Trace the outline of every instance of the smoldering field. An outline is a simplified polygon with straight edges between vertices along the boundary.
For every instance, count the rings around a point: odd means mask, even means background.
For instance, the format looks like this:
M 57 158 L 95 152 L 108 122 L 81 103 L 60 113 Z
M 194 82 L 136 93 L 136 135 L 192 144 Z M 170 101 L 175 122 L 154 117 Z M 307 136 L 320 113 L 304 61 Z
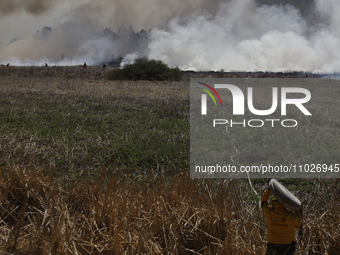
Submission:
M 80 67 L 0 67 L 0 105 L 1 117 L 0 138 L 0 159 L 2 172 L 0 181 L 1 201 L 0 247 L 3 253 L 16 254 L 252 254 L 263 254 L 266 242 L 264 217 L 258 207 L 259 198 L 250 190 L 247 181 L 234 179 L 208 180 L 189 179 L 189 77 L 185 76 L 181 82 L 107 81 L 104 76 L 108 70 L 97 67 L 84 68 Z M 303 203 L 305 209 L 304 236 L 298 238 L 297 254 L 336 254 L 340 248 L 339 238 L 340 204 L 340 186 L 337 180 L 282 180 Z M 266 187 L 266 180 L 252 180 L 256 190 L 261 195 Z M 320 127 L 319 131 L 327 129 L 331 133 L 338 129 L 334 117 L 330 116 L 328 127 Z

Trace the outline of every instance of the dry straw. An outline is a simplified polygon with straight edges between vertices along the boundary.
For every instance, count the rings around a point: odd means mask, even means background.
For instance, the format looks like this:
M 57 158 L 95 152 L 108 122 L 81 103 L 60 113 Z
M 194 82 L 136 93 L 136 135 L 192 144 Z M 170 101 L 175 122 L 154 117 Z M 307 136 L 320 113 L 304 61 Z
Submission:
M 59 183 L 51 176 L 44 176 L 44 170 L 13 165 L 3 167 L 0 182 L 1 197 L 0 201 L 1 211 L 0 246 L 3 254 L 257 254 L 262 254 L 265 249 L 265 221 L 256 202 L 252 200 L 246 181 L 228 180 L 219 181 L 209 180 L 204 181 L 191 179 L 187 174 L 183 173 L 167 179 L 159 175 L 152 183 L 146 177 L 137 182 L 127 175 L 118 177 L 119 169 L 103 175 L 99 181 Z M 297 254 L 337 254 L 340 248 L 339 199 L 337 184 L 325 185 L 321 182 L 316 182 L 312 192 L 304 194 L 303 200 L 306 206 L 305 235 L 298 240 Z M 328 201 L 324 202 L 327 195 Z

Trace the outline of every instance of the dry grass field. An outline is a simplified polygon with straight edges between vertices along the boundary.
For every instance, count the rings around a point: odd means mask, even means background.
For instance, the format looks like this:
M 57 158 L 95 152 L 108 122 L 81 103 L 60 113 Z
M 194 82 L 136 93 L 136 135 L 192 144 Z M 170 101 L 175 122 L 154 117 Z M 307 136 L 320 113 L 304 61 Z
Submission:
M 100 67 L 91 67 L 83 68 L 82 66 L 66 67 L 11 67 L 0 66 L 1 84 L 0 93 L 19 92 L 25 93 L 34 92 L 64 94 L 91 95 L 101 97 L 141 97 L 151 99 L 187 99 L 189 96 L 189 89 L 186 85 L 188 80 L 187 76 L 183 82 L 158 82 L 140 81 L 136 82 L 124 81 L 109 81 L 105 80 L 105 75 L 116 68 L 108 67 L 104 69 Z
M 259 197 L 250 189 L 247 179 L 194 180 L 189 177 L 189 83 L 188 75 L 180 82 L 106 81 L 105 74 L 110 70 L 97 67 L 0 67 L 0 254 L 250 254 L 257 255 L 265 253 L 266 231 L 265 220 L 259 207 Z M 281 180 L 304 203 L 304 235 L 297 237 L 297 254 L 340 254 L 340 183 L 336 180 Z M 266 187 L 266 180 L 252 180 L 255 189 L 260 196 Z

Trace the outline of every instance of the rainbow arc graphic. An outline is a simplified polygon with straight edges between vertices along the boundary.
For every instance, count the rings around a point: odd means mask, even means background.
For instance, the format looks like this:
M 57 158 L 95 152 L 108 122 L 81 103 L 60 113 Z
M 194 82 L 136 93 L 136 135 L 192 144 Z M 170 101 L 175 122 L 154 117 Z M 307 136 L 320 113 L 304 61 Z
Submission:
M 207 113 L 207 99 L 206 94 L 202 94 L 201 97 L 201 113 L 202 115 L 206 115 Z M 200 82 L 196 82 L 198 83 L 205 86 L 206 87 L 212 91 L 217 97 L 218 98 L 221 105 L 222 107 L 222 102 L 220 97 L 216 90 L 211 86 L 207 84 Z M 204 88 L 198 87 L 197 88 L 202 90 L 208 94 L 213 100 L 215 104 L 216 107 L 217 105 L 217 103 L 214 97 L 210 91 Z

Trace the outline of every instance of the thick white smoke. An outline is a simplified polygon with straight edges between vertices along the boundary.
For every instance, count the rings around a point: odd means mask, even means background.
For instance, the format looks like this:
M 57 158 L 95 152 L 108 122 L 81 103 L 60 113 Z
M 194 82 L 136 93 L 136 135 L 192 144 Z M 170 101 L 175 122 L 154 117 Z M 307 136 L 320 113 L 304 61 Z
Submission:
M 208 14 L 190 17 L 186 23 L 182 24 L 178 19 L 174 19 L 169 22 L 167 30 L 153 29 L 151 36 L 151 42 L 149 46 L 149 58 L 162 60 L 171 66 L 177 66 L 185 70 L 218 70 L 223 69 L 227 71 L 294 71 L 329 72 L 340 71 L 340 1 L 332 0 L 315 0 L 313 11 L 303 18 L 300 11 L 291 5 L 263 5 L 259 6 L 252 0 L 233 0 L 233 1 L 221 4 L 217 14 L 214 18 Z
M 209 0 L 168 1 L 148 0 L 142 2 L 137 0 L 112 0 L 88 1 L 75 2 L 64 21 L 56 25 L 51 24 L 52 30 L 42 31 L 35 35 L 20 37 L 10 42 L 0 38 L 0 64 L 10 62 L 14 65 L 42 65 L 46 62 L 60 65 L 99 64 L 120 56 L 125 57 L 122 62 L 124 64 L 133 62 L 136 57 L 146 57 L 163 61 L 171 66 L 178 66 L 184 70 L 190 70 L 261 71 L 289 71 L 340 72 L 340 1 L 336 0 Z M 46 12 L 51 12 L 58 1 L 54 0 L 44 1 L 39 0 L 21 1 L 4 0 L 0 13 L 3 17 L 25 12 L 36 16 Z M 121 25 L 137 27 L 136 32 L 142 28 L 153 28 L 149 35 L 138 36 L 130 29 L 122 29 L 116 34 L 109 29 L 102 32 L 105 27 L 111 27 L 115 32 Z M 140 24 L 150 24 L 146 27 L 140 27 Z M 64 0 L 59 3 L 71 3 Z

